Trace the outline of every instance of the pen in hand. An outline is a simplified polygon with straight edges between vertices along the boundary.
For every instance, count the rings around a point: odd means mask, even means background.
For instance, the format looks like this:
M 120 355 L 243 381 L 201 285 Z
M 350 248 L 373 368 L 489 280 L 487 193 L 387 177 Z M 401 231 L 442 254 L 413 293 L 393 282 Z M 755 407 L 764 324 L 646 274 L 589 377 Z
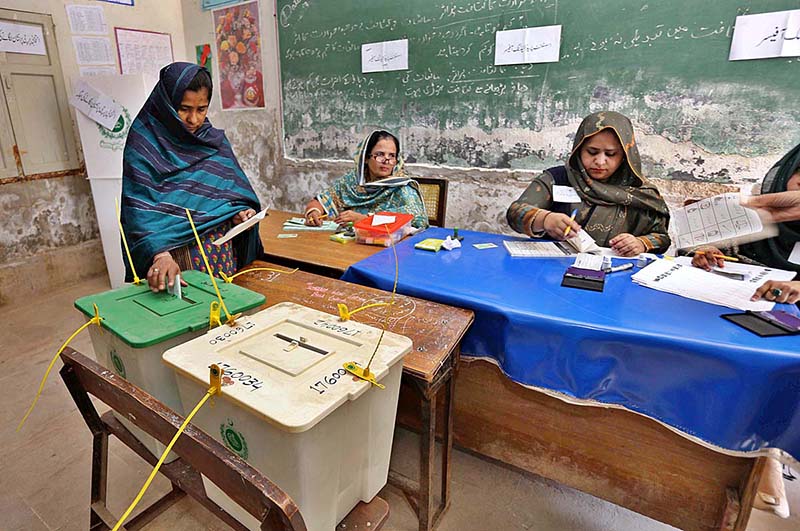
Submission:
M 572 213 L 571 216 L 571 221 L 574 221 L 575 218 L 579 209 L 575 208 Z M 571 225 L 568 225 L 564 232 L 564 236 L 566 239 L 566 237 L 569 233 L 571 229 Z

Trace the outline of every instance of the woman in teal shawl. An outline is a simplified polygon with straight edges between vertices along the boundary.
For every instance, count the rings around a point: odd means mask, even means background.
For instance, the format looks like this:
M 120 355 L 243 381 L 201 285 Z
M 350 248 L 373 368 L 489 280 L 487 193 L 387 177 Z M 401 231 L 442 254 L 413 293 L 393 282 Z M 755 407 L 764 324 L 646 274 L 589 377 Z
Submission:
M 561 240 L 583 229 L 602 247 L 611 247 L 620 256 L 633 256 L 645 252 L 663 252 L 671 245 L 668 233 L 669 211 L 657 188 L 642 175 L 641 160 L 630 120 L 619 112 L 605 111 L 589 115 L 581 122 L 575 137 L 572 151 L 565 165 L 551 168 L 535 179 L 518 200 L 511 204 L 507 212 L 507 219 L 512 229 L 518 232 L 537 237 L 547 236 Z M 555 196 L 556 187 L 569 192 L 575 200 Z M 567 226 L 573 232 L 567 233 Z
M 354 156 L 354 169 L 338 179 L 327 189 L 322 192 L 309 202 L 305 211 L 306 225 L 320 226 L 322 216 L 326 216 L 340 224 L 359 221 L 371 213 L 382 211 L 413 214 L 412 226 L 425 229 L 428 225 L 428 218 L 417 183 L 405 176 L 399 141 L 395 136 L 386 131 L 373 131 L 360 143 Z
M 206 69 L 194 64 L 177 62 L 162 68 L 158 82 L 130 128 L 124 149 L 121 220 L 137 275 L 146 272 L 149 287 L 155 292 L 172 286 L 181 269 L 205 270 L 185 209 L 190 211 L 214 274 L 230 274 L 261 255 L 261 244 L 255 226 L 219 247 L 211 244 L 233 226 L 253 216 L 260 207 L 258 199 L 240 166 L 223 131 L 212 127 L 206 116 L 212 90 L 210 74 Z M 126 281 L 133 281 L 133 273 L 126 259 Z

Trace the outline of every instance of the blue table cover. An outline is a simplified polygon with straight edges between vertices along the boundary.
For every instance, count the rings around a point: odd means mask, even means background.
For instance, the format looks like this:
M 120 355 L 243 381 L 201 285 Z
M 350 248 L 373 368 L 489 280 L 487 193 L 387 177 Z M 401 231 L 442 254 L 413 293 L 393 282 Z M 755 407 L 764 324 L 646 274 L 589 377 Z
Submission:
M 461 355 L 494 359 L 509 378 L 521 384 L 551 390 L 581 399 L 622 406 L 645 415 L 720 448 L 736 452 L 751 452 L 778 447 L 800 461 L 800 336 L 762 338 L 719 317 L 737 311 L 642 287 L 629 279 L 638 269 L 608 274 L 603 293 L 559 286 L 564 272 L 575 258 L 512 258 L 501 242 L 520 238 L 462 230 L 462 249 L 434 252 L 414 249 L 414 244 L 426 238 L 444 238 L 453 231 L 433 227 L 397 244 L 399 271 L 398 292 L 475 311 L 475 321 L 462 342 Z M 395 272 L 393 253 L 388 249 L 352 265 L 341 278 L 348 281 L 391 291 Z M 476 243 L 495 243 L 497 248 L 481 250 L 472 247 Z M 779 308 L 797 314 L 798 308 L 790 304 Z

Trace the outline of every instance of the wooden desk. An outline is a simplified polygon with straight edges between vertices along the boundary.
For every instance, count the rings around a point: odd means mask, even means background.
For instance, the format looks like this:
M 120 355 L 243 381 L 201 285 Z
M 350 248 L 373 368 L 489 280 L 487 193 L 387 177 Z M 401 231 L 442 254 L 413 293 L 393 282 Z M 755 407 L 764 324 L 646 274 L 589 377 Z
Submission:
M 259 223 L 259 232 L 264 249 L 265 259 L 274 263 L 292 267 L 334 278 L 339 278 L 350 265 L 385 249 L 384 247 L 359 244 L 352 242 L 344 244 L 334 242 L 329 239 L 331 232 L 297 231 L 297 238 L 277 238 L 278 234 L 284 233 L 282 227 L 284 222 L 291 217 L 302 217 L 302 214 L 270 209 L 269 215 Z
M 404 359 L 403 382 L 401 388 L 401 403 L 406 404 L 413 400 L 420 404 L 419 415 L 405 413 L 397 417 L 412 417 L 414 425 L 421 426 L 420 484 L 390 470 L 390 482 L 403 490 L 418 513 L 420 531 L 428 531 L 434 528 L 450 501 L 450 460 L 453 442 L 453 399 L 460 342 L 473 320 L 474 312 L 397 294 L 393 308 L 385 306 L 367 309 L 354 315 L 353 320 L 381 327 L 388 311 L 388 330 L 412 338 L 414 348 Z M 390 293 L 301 271 L 290 274 L 268 271 L 256 271 L 236 277 L 236 284 L 266 295 L 265 308 L 288 300 L 338 316 L 337 303 L 345 303 L 351 311 L 366 304 L 390 301 Z M 437 403 L 441 397 L 440 408 L 444 411 L 441 429 L 444 445 L 441 470 L 442 478 L 439 504 L 435 507 L 432 493 L 435 465 L 435 445 Z M 283 268 L 277 265 L 256 261 L 249 268 Z

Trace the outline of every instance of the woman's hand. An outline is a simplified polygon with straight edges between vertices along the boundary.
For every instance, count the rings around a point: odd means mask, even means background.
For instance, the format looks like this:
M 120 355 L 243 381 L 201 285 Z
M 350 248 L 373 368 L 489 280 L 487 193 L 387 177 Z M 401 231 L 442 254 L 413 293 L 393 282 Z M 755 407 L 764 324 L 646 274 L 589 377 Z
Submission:
M 238 212 L 233 218 L 233 225 L 237 225 L 256 215 L 256 211 L 251 208 Z
M 774 223 L 800 220 L 800 191 L 785 191 L 787 192 L 773 193 L 749 197 L 742 201 L 743 205 L 749 208 L 761 209 L 767 213 Z
M 542 227 L 551 238 L 557 240 L 563 240 L 566 238 L 574 238 L 581 229 L 580 225 L 574 221 L 571 217 L 561 213 L 549 212 L 544 215 Z M 565 231 L 570 226 L 570 233 L 565 236 Z
M 630 257 L 646 252 L 646 246 L 640 239 L 628 233 L 622 233 L 612 238 L 609 242 L 616 254 L 621 256 Z
M 340 212 L 334 221 L 340 225 L 342 225 L 350 222 L 354 222 L 354 223 L 366 218 L 368 216 L 356 212 L 351 210 L 347 210 Z
M 152 264 L 147 273 L 147 278 L 150 289 L 154 292 L 165 290 L 167 285 L 172 288 L 176 278 L 180 273 L 180 268 L 168 251 L 156 254 L 153 258 Z M 181 280 L 182 285 L 188 285 Z
M 751 302 L 762 298 L 769 301 L 773 301 L 777 303 L 788 303 L 792 304 L 800 301 L 800 281 L 775 281 L 771 280 L 766 282 L 760 287 L 759 287 L 751 298 Z
M 308 226 L 322 226 L 322 217 L 324 209 L 321 203 L 318 200 L 314 199 L 307 204 L 304 215 L 305 219 L 305 224 Z
M 724 254 L 720 250 L 713 246 L 707 245 L 696 249 L 692 258 L 692 266 L 711 271 L 713 267 L 724 267 L 725 262 L 724 258 L 720 257 Z

